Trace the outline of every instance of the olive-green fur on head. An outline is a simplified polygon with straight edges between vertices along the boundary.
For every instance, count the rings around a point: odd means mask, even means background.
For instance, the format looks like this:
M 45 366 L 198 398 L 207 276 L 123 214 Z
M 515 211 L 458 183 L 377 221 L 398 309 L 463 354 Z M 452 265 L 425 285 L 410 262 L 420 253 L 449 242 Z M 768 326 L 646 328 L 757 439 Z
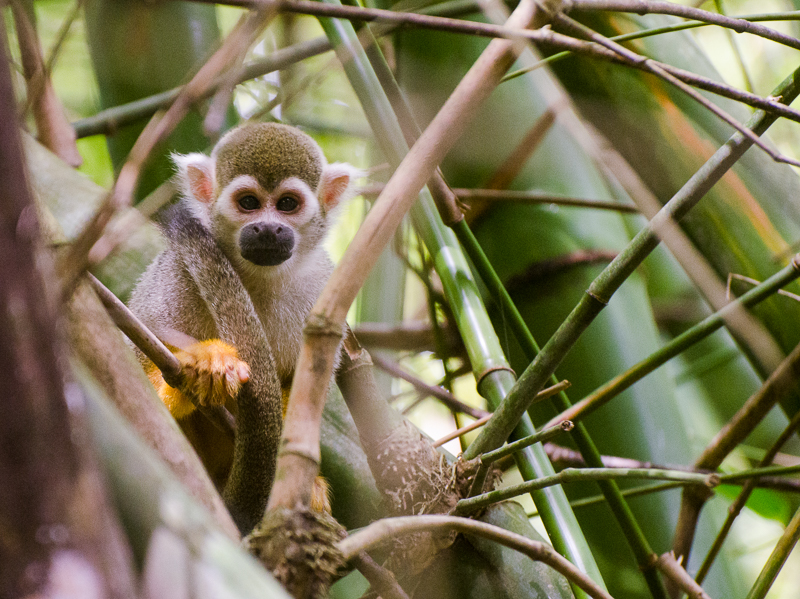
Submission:
M 313 191 L 317 189 L 325 164 L 325 158 L 316 142 L 308 135 L 293 127 L 275 123 L 258 123 L 243 125 L 227 133 L 219 142 L 213 153 L 216 164 L 216 182 L 218 189 L 223 189 L 231 180 L 240 175 L 253 175 L 265 190 L 270 191 L 281 181 L 291 177 L 295 177 L 307 183 Z

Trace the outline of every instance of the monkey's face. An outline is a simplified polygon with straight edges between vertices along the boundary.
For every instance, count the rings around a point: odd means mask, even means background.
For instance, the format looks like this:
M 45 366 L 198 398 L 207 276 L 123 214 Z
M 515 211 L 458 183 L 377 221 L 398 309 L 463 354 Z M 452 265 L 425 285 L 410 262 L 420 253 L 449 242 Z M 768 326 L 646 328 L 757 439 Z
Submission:
M 317 245 L 324 234 L 324 219 L 320 213 L 320 205 L 315 195 L 305 182 L 293 177 L 280 182 L 271 190 L 264 190 L 253 176 L 239 175 L 221 193 L 213 208 L 212 220 L 218 232 L 218 240 L 223 237 L 223 246 L 236 246 L 236 251 L 243 259 L 256 266 L 271 267 L 281 265 L 297 254 Z

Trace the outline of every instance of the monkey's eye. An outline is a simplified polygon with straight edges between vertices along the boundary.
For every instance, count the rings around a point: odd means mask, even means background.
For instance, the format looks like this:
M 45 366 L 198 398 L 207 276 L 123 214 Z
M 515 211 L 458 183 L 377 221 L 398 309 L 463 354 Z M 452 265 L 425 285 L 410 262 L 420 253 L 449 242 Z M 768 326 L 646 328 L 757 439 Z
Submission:
M 290 212 L 296 209 L 299 204 L 297 200 L 293 197 L 289 196 L 283 196 L 277 201 L 276 206 L 277 210 L 283 212 Z
M 246 211 L 251 211 L 259 209 L 261 205 L 259 199 L 252 195 L 246 195 L 238 198 L 238 203 L 241 208 Z

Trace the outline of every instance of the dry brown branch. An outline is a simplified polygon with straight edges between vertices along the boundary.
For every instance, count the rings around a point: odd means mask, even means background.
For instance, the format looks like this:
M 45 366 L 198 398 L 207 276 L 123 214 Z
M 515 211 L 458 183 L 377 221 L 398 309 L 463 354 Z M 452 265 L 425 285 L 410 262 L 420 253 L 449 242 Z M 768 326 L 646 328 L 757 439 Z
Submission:
M 628 203 L 567 197 L 550 193 L 537 191 L 524 191 L 475 188 L 451 188 L 458 199 L 470 205 L 475 201 L 482 202 L 546 204 L 562 206 L 585 208 L 616 211 L 624 213 L 638 213 L 639 209 L 635 205 Z M 366 197 L 377 197 L 385 186 L 378 184 L 366 187 L 360 190 L 360 194 Z
M 304 332 L 306 341 L 300 353 L 288 407 L 276 485 L 270 498 L 269 508 L 306 504 L 319 462 L 319 424 L 328 386 L 347 311 L 383 248 L 387 245 L 417 195 L 448 151 L 456 143 L 467 124 L 513 62 L 521 49 L 519 44 L 504 40 L 493 40 L 464 78 L 400 165 L 369 213 L 310 314 Z M 513 27 L 541 26 L 550 15 L 531 1 L 522 1 L 507 23 Z
M 783 117 L 796 122 L 800 122 L 800 111 L 781 103 L 780 98 L 759 96 L 754 94 L 667 64 L 650 59 L 650 62 L 682 81 L 699 89 L 713 93 Z M 634 62 L 595 43 L 580 40 L 549 30 L 542 30 L 540 39 L 534 41 L 548 48 L 558 51 L 567 51 L 580 55 L 588 56 L 624 65 L 644 71 L 648 69 L 640 62 Z M 539 61 L 538 65 L 542 66 L 546 63 Z
M 363 345 L 368 347 L 395 350 L 409 350 L 417 352 L 426 351 L 433 351 L 437 349 L 433 328 L 429 322 L 418 320 L 420 321 L 407 321 L 400 324 L 374 323 L 360 323 L 354 330 L 355 334 Z M 457 332 L 450 326 L 441 325 L 441 329 L 445 339 L 446 351 L 451 355 L 460 351 L 462 347 L 460 338 Z
M 120 329 L 161 371 L 165 381 L 174 388 L 185 389 L 183 370 L 177 358 L 115 295 L 93 276 L 89 274 L 89 279 L 95 291 L 114 322 Z M 186 393 L 197 409 L 201 411 L 217 428 L 226 434 L 231 441 L 235 439 L 236 423 L 234 418 L 224 406 L 202 406 L 191 393 Z
M 711 599 L 698 583 L 693 580 L 682 566 L 677 561 L 672 552 L 668 552 L 661 555 L 655 565 L 669 581 L 686 593 L 690 599 Z
M 551 106 L 541 115 L 518 145 L 498 168 L 486 184 L 486 188 L 494 190 L 500 190 L 508 188 L 524 166 L 527 161 L 539 146 L 556 121 L 557 109 Z
M 532 540 L 502 528 L 467 518 L 448 516 L 422 515 L 382 519 L 349 536 L 337 544 L 347 558 L 392 540 L 401 535 L 438 530 L 453 530 L 469 536 L 477 536 L 491 540 L 521 552 L 533 559 L 547 564 L 594 598 L 612 599 L 610 595 L 547 544 Z
M 387 359 L 378 354 L 371 355 L 374 364 L 381 369 L 395 377 L 407 381 L 416 389 L 427 396 L 435 397 L 441 401 L 452 410 L 470 415 L 474 418 L 480 419 L 488 415 L 486 411 L 470 406 L 458 399 L 451 393 L 444 388 L 428 384 L 402 369 L 397 363 Z
M 76 135 L 55 92 L 48 71 L 45 67 L 36 30 L 20 0 L 11 2 L 25 78 L 27 83 L 27 104 L 31 109 L 36 125 L 39 141 L 71 166 L 76 167 L 81 165 L 82 159 L 76 146 Z

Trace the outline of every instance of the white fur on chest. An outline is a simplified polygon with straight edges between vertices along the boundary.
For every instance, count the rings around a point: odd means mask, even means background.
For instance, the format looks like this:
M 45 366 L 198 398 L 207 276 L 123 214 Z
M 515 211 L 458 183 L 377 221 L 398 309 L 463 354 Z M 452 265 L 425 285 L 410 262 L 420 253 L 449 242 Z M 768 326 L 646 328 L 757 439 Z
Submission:
M 244 285 L 250 295 L 257 314 L 262 323 L 274 357 L 279 377 L 284 384 L 291 378 L 303 341 L 303 329 L 306 319 L 329 277 L 332 266 L 326 253 L 320 252 L 316 259 L 305 260 L 301 263 L 287 264 L 279 269 L 268 268 L 251 269 L 240 273 Z

